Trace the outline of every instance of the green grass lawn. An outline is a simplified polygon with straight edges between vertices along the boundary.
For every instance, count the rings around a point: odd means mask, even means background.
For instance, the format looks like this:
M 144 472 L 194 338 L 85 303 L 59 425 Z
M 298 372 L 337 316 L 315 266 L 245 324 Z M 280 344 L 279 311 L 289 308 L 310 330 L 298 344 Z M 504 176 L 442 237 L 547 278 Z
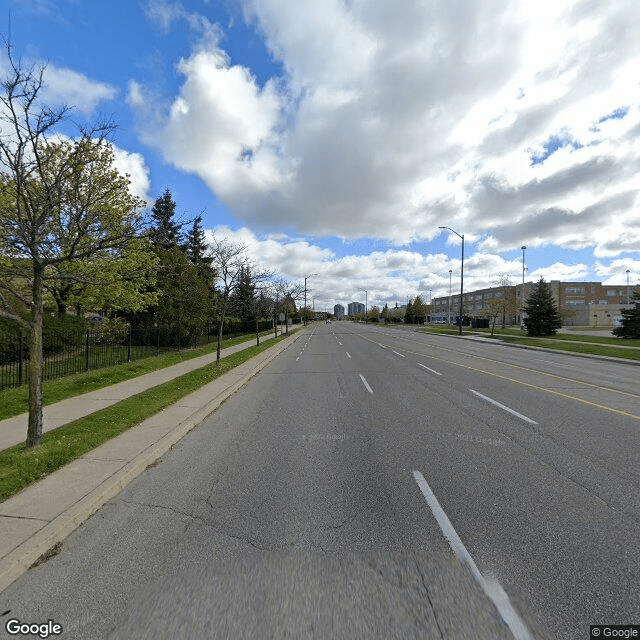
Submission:
M 118 365 L 52 380 L 45 380 L 43 390 L 43 401 L 45 405 L 52 404 L 59 401 L 127 380 L 216 351 L 217 343 L 214 341 L 203 347 L 179 352 L 172 352 L 133 361 L 129 363 Z M 28 410 L 28 385 L 0 392 L 0 420 L 18 415 Z M 255 333 L 223 341 L 222 349 L 245 342 L 255 341 Z M 273 330 L 259 334 L 266 338 L 273 337 Z
M 525 332 L 517 328 L 495 328 L 493 338 L 501 341 L 525 345 L 556 349 L 571 352 L 622 358 L 633 360 L 640 360 L 640 349 L 630 349 L 626 347 L 640 347 L 640 340 L 632 339 L 622 339 L 607 335 L 599 336 L 594 336 L 575 334 L 559 334 L 542 338 L 527 336 Z M 454 335 L 458 334 L 458 328 L 442 327 L 423 327 L 419 330 L 429 333 L 436 333 Z M 479 329 L 463 328 L 463 335 L 481 335 L 491 337 L 491 329 Z
M 0 452 L 0 501 L 5 500 L 28 485 L 43 478 L 68 463 L 162 410 L 176 401 L 269 348 L 287 336 L 266 340 L 258 346 L 253 346 L 221 359 L 220 364 L 213 363 L 124 400 L 109 407 L 44 434 L 40 445 L 28 451 L 23 443 Z

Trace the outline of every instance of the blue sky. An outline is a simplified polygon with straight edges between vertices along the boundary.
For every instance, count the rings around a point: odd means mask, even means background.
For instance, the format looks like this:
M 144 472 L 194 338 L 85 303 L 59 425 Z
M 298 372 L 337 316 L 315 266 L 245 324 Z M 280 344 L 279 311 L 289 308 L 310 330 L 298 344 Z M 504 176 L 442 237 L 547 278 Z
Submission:
M 313 272 L 313 296 L 320 308 L 362 299 L 366 288 L 370 303 L 394 303 L 419 294 L 425 298 L 448 293 L 450 268 L 459 279 L 460 249 L 457 236 L 437 230 L 444 224 L 465 235 L 465 284 L 470 288 L 490 287 L 501 273 L 521 281 L 523 244 L 528 279 L 597 280 L 625 285 L 628 268 L 632 284 L 640 280 L 640 15 L 634 0 L 600 3 L 573 1 L 474 2 L 370 0 L 184 0 L 0 0 L 0 31 L 7 35 L 11 14 L 11 41 L 25 63 L 46 64 L 47 100 L 74 105 L 77 120 L 112 117 L 118 125 L 114 139 L 121 169 L 131 174 L 134 187 L 150 204 L 168 187 L 186 220 L 202 212 L 208 232 L 246 242 L 253 259 L 295 281 Z

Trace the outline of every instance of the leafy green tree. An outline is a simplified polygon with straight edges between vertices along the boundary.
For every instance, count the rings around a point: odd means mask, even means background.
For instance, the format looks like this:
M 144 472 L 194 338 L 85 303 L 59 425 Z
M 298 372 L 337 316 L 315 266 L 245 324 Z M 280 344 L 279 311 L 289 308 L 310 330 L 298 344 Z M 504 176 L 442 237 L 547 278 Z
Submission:
M 415 299 L 413 306 L 413 311 L 416 323 L 421 324 L 425 322 L 427 313 L 427 306 L 422 300 L 418 294 Z
M 526 315 L 524 319 L 524 324 L 527 330 L 527 334 L 531 336 L 543 336 L 555 334 L 562 325 L 561 319 L 554 299 L 552 293 L 550 285 L 541 278 L 532 288 L 523 310 Z
M 415 319 L 415 315 L 413 307 L 413 301 L 409 300 L 406 307 L 404 319 L 405 323 L 413 323 Z
M 151 212 L 152 221 L 148 233 L 151 243 L 152 251 L 157 261 L 156 269 L 157 273 L 155 291 L 157 302 L 143 313 L 128 317 L 130 321 L 143 325 L 156 324 L 177 326 L 180 330 L 179 340 L 186 337 L 187 333 L 201 331 L 215 314 L 215 270 L 212 265 L 213 260 L 207 253 L 207 246 L 201 224 L 201 216 L 196 218 L 184 241 L 181 234 L 181 225 L 175 221 L 176 204 L 173 199 L 170 190 L 166 189 L 162 195 L 156 199 Z
M 613 329 L 613 333 L 616 337 L 631 338 L 640 338 L 640 291 L 634 291 L 632 298 L 635 301 L 632 307 L 623 309 L 621 309 L 621 315 L 623 316 L 622 325 Z
M 44 70 L 24 69 L 13 59 L 11 47 L 7 45 L 8 73 L 0 84 L 0 316 L 10 320 L 27 331 L 29 348 L 29 414 L 26 445 L 29 449 L 39 444 L 42 434 L 43 336 L 42 332 L 47 280 L 58 276 L 64 265 L 69 265 L 66 276 L 77 279 L 80 265 L 95 264 L 108 255 L 117 255 L 139 242 L 143 224 L 141 209 L 143 203 L 130 192 L 130 181 L 113 167 L 113 151 L 106 138 L 113 128 L 108 122 L 80 132 L 76 140 L 55 140 L 56 127 L 68 116 L 69 108 L 52 109 L 40 102 Z M 29 311 L 26 318 L 19 312 L 26 307 Z M 93 270 L 92 277 L 100 275 Z

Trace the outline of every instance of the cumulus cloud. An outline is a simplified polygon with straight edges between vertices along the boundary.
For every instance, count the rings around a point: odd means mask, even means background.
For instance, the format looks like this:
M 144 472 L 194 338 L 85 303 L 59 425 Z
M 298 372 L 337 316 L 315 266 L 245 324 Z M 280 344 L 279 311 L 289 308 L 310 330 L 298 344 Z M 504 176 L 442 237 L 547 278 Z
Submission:
M 46 68 L 43 90 L 43 100 L 50 104 L 65 104 L 76 108 L 85 115 L 89 116 L 93 113 L 100 102 L 114 99 L 118 92 L 116 88 L 110 85 L 92 80 L 79 72 L 49 64 Z
M 275 234 L 259 235 L 245 227 L 235 230 L 227 226 L 219 226 L 206 232 L 207 240 L 226 238 L 246 246 L 248 255 L 260 268 L 273 269 L 290 282 L 302 282 L 306 274 L 319 274 L 309 279 L 307 287 L 319 305 L 332 307 L 336 302 L 347 303 L 354 300 L 364 300 L 366 290 L 371 304 L 405 304 L 407 295 L 413 298 L 419 294 L 425 302 L 431 296 L 448 295 L 450 283 L 454 292 L 459 289 L 460 275 L 460 261 L 443 253 L 427 254 L 404 249 L 391 249 L 373 252 L 367 255 L 348 254 L 338 257 L 335 252 L 303 239 Z M 506 260 L 497 254 L 477 253 L 464 262 L 467 286 L 474 289 L 495 286 L 501 277 L 509 278 L 514 284 L 518 282 L 521 265 L 520 259 Z M 573 276 L 585 265 L 574 267 L 557 263 L 548 272 L 548 277 L 563 273 Z
M 177 66 L 185 81 L 163 116 L 161 125 L 148 138 L 174 166 L 199 175 L 245 224 L 255 229 L 294 228 L 300 233 L 348 238 L 379 238 L 401 244 L 434 237 L 443 223 L 482 239 L 479 249 L 491 253 L 529 246 L 593 247 L 597 257 L 612 257 L 639 247 L 640 139 L 640 21 L 634 0 L 613 3 L 503 2 L 499 0 L 415 3 L 322 0 L 301 4 L 292 0 L 243 0 L 245 19 L 261 33 L 273 58 L 281 63 L 285 74 L 261 86 L 248 68 L 232 64 L 217 40 L 205 39 Z M 180 3 L 148 2 L 157 23 L 166 27 L 185 13 Z M 137 94 L 130 88 L 130 102 L 135 105 Z
M 130 180 L 130 189 L 132 193 L 147 202 L 152 201 L 149 194 L 150 186 L 150 173 L 143 156 L 138 153 L 131 153 L 114 145 L 114 164 L 118 171 L 122 174 L 128 175 Z

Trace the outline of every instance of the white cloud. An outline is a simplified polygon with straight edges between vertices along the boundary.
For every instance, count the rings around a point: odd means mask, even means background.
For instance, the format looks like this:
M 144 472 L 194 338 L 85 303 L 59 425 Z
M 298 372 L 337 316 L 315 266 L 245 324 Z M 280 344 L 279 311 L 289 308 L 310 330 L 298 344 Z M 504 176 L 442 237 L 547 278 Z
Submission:
M 181 2 L 168 2 L 165 0 L 149 0 L 144 7 L 145 13 L 150 22 L 156 26 L 165 33 L 169 32 L 173 23 L 181 19 L 185 12 L 184 8 Z
M 114 163 L 119 172 L 129 176 L 130 182 L 130 189 L 133 194 L 148 202 L 152 201 L 149 194 L 150 186 L 150 173 L 143 156 L 139 153 L 131 153 L 119 148 L 114 145 Z
M 144 92 L 144 88 L 141 84 L 134 80 L 130 80 L 128 84 L 128 92 L 126 100 L 129 105 L 135 108 L 142 108 L 146 106 L 146 100 Z
M 519 1 L 399 3 L 389 0 L 322 0 L 303 4 L 289 0 L 243 0 L 245 16 L 263 34 L 267 47 L 285 69 L 285 75 L 260 86 L 248 68 L 232 65 L 217 41 L 204 38 L 192 54 L 177 64 L 185 82 L 164 114 L 162 125 L 147 137 L 175 167 L 198 174 L 247 226 L 295 228 L 299 233 L 350 238 L 381 238 L 400 243 L 433 238 L 445 223 L 472 237 L 482 238 L 481 251 L 497 252 L 527 246 L 593 247 L 596 255 L 609 258 L 625 251 L 637 251 L 640 229 L 637 211 L 640 188 L 640 85 L 636 79 L 640 60 L 640 17 L 634 0 L 605 4 Z M 178 3 L 152 2 L 158 24 L 169 25 L 184 9 Z
M 318 273 L 307 282 L 311 295 L 322 305 L 332 306 L 337 302 L 347 303 L 354 300 L 364 300 L 366 289 L 371 304 L 404 304 L 407 296 L 413 298 L 418 294 L 427 302 L 430 296 L 448 295 L 450 281 L 454 292 L 458 290 L 460 281 L 459 260 L 442 253 L 424 255 L 416 251 L 397 249 L 373 252 L 367 255 L 350 254 L 339 257 L 334 252 L 306 240 L 288 237 L 281 234 L 261 236 L 246 228 L 235 230 L 222 226 L 206 232 L 209 242 L 214 234 L 218 239 L 225 238 L 246 245 L 248 256 L 263 268 L 272 269 L 289 281 L 302 283 L 305 275 Z M 494 286 L 501 275 L 509 276 L 512 282 L 518 282 L 522 263 L 518 260 L 507 261 L 498 255 L 477 253 L 465 261 L 466 287 L 475 289 Z M 575 274 L 576 269 L 567 266 L 567 273 Z M 554 265 L 553 273 L 559 273 L 560 265 Z
M 46 68 L 44 77 L 43 100 L 50 104 L 64 104 L 76 108 L 84 114 L 88 116 L 92 114 L 100 102 L 112 100 L 117 96 L 118 90 L 111 85 L 95 81 L 78 72 L 65 68 L 60 68 L 50 64 Z

